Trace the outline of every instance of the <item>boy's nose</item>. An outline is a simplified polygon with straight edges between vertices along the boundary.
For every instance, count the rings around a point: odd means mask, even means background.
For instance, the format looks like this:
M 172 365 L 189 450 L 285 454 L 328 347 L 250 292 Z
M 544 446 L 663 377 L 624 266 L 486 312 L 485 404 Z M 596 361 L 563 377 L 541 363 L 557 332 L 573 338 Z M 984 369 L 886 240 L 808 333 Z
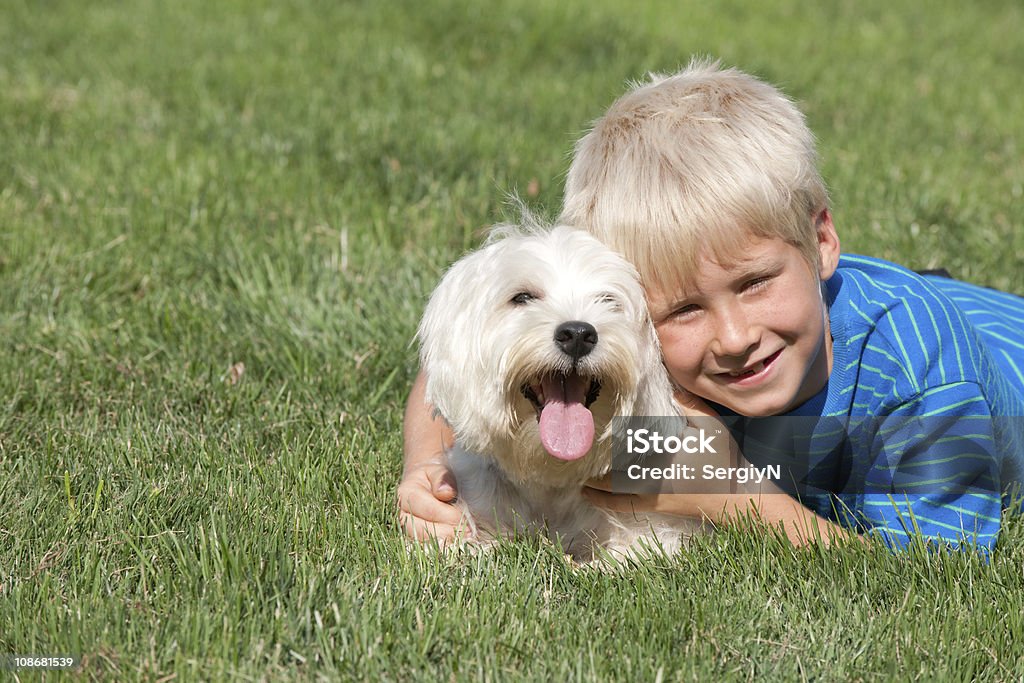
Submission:
M 726 311 L 722 311 L 716 317 L 715 333 L 711 349 L 718 356 L 742 356 L 747 354 L 756 346 L 759 336 L 755 327 L 751 325 L 741 309 L 737 307 Z

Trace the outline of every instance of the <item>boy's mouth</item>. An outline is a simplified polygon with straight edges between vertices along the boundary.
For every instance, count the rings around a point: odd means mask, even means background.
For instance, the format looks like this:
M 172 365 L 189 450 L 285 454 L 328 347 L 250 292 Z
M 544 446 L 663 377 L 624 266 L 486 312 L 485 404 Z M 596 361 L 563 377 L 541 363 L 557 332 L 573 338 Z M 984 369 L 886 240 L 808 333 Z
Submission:
M 728 383 L 743 383 L 763 375 L 772 365 L 782 352 L 782 348 L 761 360 L 736 371 L 729 371 L 716 374 L 720 379 Z

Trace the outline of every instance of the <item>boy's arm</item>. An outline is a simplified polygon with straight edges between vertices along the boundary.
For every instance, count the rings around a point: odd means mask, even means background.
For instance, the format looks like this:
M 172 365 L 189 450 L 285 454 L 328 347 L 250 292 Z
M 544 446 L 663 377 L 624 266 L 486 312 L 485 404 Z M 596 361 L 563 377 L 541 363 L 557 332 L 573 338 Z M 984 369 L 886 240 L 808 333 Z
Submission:
M 866 468 L 854 474 L 849 486 L 858 494 L 856 521 L 891 548 L 901 548 L 918 538 L 941 547 L 967 544 L 986 554 L 992 550 L 1000 530 L 1003 488 L 1009 483 L 1002 477 L 1003 460 L 1023 450 L 1010 419 L 990 415 L 982 387 L 968 381 L 934 387 L 890 411 L 886 417 L 868 418 L 867 431 L 874 435 L 870 444 L 863 444 Z M 819 538 L 827 542 L 837 537 L 853 537 L 853 532 L 825 519 L 773 486 L 754 494 L 660 494 L 632 495 L 607 493 L 611 479 L 606 478 L 584 491 L 595 504 L 621 511 L 654 511 L 709 519 L 724 524 L 751 517 L 784 530 L 790 539 L 799 545 Z
M 460 509 L 451 504 L 456 498 L 455 480 L 444 463 L 443 453 L 454 443 L 454 436 L 443 419 L 434 416 L 432 408 L 425 401 L 426 378 L 421 370 L 415 380 L 406 406 L 403 429 L 404 451 L 404 469 L 397 491 L 399 521 L 407 535 L 414 540 L 425 540 L 433 537 L 445 542 L 454 539 L 462 518 Z
M 827 545 L 837 539 L 860 538 L 849 530 L 820 516 L 772 484 L 762 484 L 758 493 L 709 494 L 691 493 L 618 494 L 609 492 L 610 476 L 590 483 L 583 493 L 594 505 L 621 512 L 656 512 L 709 520 L 714 524 L 727 525 L 753 521 L 781 530 L 794 545 L 804 545 L 819 540 Z
M 838 538 L 859 538 L 855 533 L 817 514 L 770 482 L 761 483 L 744 493 L 715 493 L 711 492 L 626 494 L 611 492 L 612 477 L 610 473 L 599 480 L 590 481 L 583 492 L 592 503 L 601 507 L 622 512 L 642 511 L 663 513 L 708 520 L 715 524 L 726 525 L 753 521 L 782 530 L 793 544 L 802 545 L 819 540 L 826 544 Z M 676 397 L 686 416 L 702 421 L 709 418 L 718 421 L 718 415 L 702 400 L 687 392 L 680 391 Z M 734 464 L 742 464 L 743 458 L 732 441 Z

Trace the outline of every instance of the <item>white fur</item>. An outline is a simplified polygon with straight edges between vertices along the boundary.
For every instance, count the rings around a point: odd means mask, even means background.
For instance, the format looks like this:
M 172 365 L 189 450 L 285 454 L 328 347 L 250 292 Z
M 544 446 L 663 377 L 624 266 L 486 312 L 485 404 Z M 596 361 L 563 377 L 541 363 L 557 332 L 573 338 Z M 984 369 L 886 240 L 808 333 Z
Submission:
M 556 541 L 576 559 L 587 560 L 601 554 L 598 545 L 615 554 L 631 553 L 646 543 L 674 551 L 699 525 L 684 519 L 609 513 L 590 505 L 579 491 L 588 479 L 605 474 L 612 467 L 612 416 L 679 416 L 636 272 L 624 259 L 587 234 L 562 225 L 549 230 L 517 231 L 506 226 L 496 234 L 499 238 L 454 263 L 432 295 L 419 328 L 422 364 L 427 376 L 426 398 L 453 428 L 457 442 L 447 457 L 456 479 L 459 503 L 468 515 L 471 540 L 481 543 L 516 533 L 540 533 Z M 598 344 L 578 362 L 578 371 L 601 379 L 601 394 L 591 407 L 595 422 L 594 446 L 584 457 L 567 463 L 546 453 L 540 440 L 536 410 L 521 388 L 548 373 L 570 369 L 573 360 L 553 342 L 554 328 L 566 321 L 588 321 L 598 332 Z M 518 306 L 511 301 L 521 291 L 535 298 Z

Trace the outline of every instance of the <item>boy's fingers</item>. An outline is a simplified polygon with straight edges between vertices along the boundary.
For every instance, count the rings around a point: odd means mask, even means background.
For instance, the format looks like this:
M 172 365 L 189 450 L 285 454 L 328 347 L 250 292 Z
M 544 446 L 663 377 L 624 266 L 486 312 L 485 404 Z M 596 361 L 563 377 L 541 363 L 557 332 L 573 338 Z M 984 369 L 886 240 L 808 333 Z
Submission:
M 592 479 L 587 481 L 586 487 L 597 490 L 607 492 L 612 492 L 612 476 L 610 472 L 601 477 Z M 584 489 L 584 493 L 586 493 L 586 489 Z
M 400 492 L 399 507 L 399 521 L 407 537 L 420 542 L 435 539 L 443 543 L 451 542 L 456 538 L 457 530 L 464 524 L 461 510 L 451 505 L 437 500 L 430 491 L 418 487 L 403 497 Z
M 408 538 L 415 541 L 422 542 L 435 539 L 443 544 L 456 540 L 456 527 L 450 525 L 428 522 L 409 515 L 402 515 L 401 520 L 403 528 Z
M 448 523 L 421 518 L 400 509 L 399 514 L 399 521 L 407 537 L 417 542 L 437 541 L 443 546 L 472 536 L 467 520 L 459 513 L 453 523 Z M 450 506 L 444 506 L 454 509 Z
M 450 502 L 456 498 L 457 492 L 454 477 L 449 469 L 443 466 L 440 466 L 427 469 L 427 476 L 430 483 L 432 492 L 437 499 L 446 502 Z
M 427 490 L 421 486 L 410 486 L 406 488 L 400 487 L 399 492 L 399 506 L 400 512 L 430 523 L 446 526 L 456 526 L 462 521 L 463 513 L 459 508 L 437 499 L 431 490 Z

